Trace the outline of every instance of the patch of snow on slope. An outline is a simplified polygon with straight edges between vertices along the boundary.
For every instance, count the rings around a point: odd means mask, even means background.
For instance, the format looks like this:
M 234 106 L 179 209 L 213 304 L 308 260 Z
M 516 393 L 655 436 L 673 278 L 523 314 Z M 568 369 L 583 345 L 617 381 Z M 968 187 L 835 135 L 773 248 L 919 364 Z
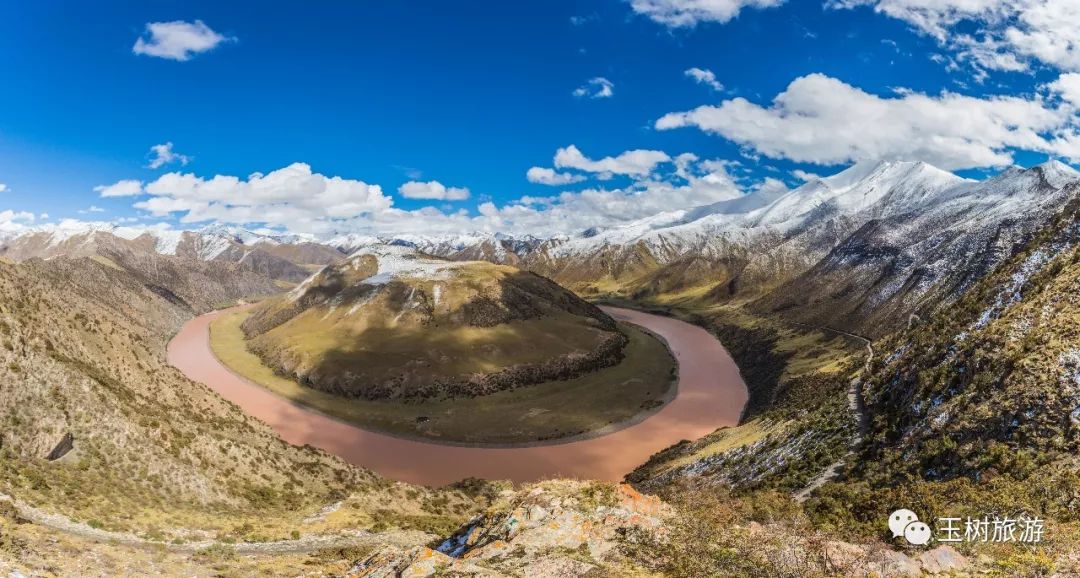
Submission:
M 288 299 L 290 302 L 294 302 L 300 299 L 305 294 L 307 289 L 317 277 L 323 273 L 329 266 L 324 266 L 318 271 L 310 276 L 294 288 L 288 293 Z
M 1009 306 L 1018 302 L 1022 297 L 1022 288 L 1032 276 L 1040 271 L 1048 263 L 1059 254 L 1064 247 L 1052 247 L 1048 252 L 1041 248 L 1030 254 L 1011 276 L 1008 283 L 998 294 L 993 304 L 984 311 L 973 325 L 974 329 L 981 329 L 998 317 L 1003 310 Z
M 401 246 L 379 245 L 362 248 L 350 255 L 350 261 L 360 256 L 369 255 L 376 257 L 378 270 L 376 274 L 363 280 L 361 284 L 374 285 L 382 285 L 399 278 L 416 278 L 437 280 L 446 278 L 449 271 L 467 265 L 467 262 L 450 262 L 427 258 L 420 256 L 413 249 Z
M 207 261 L 211 261 L 229 249 L 234 241 L 230 237 L 214 235 L 210 236 L 204 235 L 200 237 L 200 241 L 197 253 L 200 259 Z
M 169 255 L 176 255 L 180 243 L 183 237 L 183 231 L 162 231 L 155 234 L 156 240 L 155 247 L 155 251 L 160 254 Z

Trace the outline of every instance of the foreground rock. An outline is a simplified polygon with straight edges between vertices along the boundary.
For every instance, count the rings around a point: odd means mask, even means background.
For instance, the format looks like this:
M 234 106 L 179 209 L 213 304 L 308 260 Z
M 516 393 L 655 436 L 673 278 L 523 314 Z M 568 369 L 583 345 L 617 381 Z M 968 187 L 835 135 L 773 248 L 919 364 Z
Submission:
M 647 536 L 651 539 L 661 539 L 667 519 L 675 512 L 656 497 L 642 495 L 629 486 L 581 482 L 557 481 L 541 483 L 519 493 L 508 492 L 501 503 L 471 522 L 433 550 L 423 548 L 406 551 L 388 549 L 377 552 L 356 565 L 349 576 L 389 578 L 443 575 L 448 572 L 469 576 L 583 576 L 595 571 L 622 569 L 647 571 L 627 555 L 625 546 L 629 536 Z

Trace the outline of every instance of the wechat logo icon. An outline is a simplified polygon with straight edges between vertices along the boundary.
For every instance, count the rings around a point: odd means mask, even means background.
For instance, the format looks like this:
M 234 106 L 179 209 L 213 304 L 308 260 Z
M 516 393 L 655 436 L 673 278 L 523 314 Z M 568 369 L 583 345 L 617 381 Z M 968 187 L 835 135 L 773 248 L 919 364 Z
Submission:
M 890 514 L 888 522 L 888 526 L 894 538 L 903 536 L 911 545 L 926 545 L 930 541 L 932 532 L 929 526 L 925 523 L 918 520 L 918 516 L 912 511 L 907 509 L 899 509 Z

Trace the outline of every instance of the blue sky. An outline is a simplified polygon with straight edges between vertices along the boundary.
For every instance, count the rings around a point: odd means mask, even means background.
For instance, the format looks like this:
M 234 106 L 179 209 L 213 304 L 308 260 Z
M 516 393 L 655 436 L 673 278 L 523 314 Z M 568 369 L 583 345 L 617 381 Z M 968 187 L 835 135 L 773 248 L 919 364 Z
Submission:
M 923 160 L 970 176 L 1053 157 L 1080 160 L 1075 108 L 1080 102 L 1079 59 L 1068 43 L 1077 13 L 1065 0 L 1030 0 L 1031 8 L 1009 14 L 1011 2 L 989 0 L 965 13 L 959 0 L 629 0 L 514 2 L 263 2 L 102 1 L 56 8 L 45 3 L 16 3 L 0 25 L 0 184 L 0 208 L 15 211 L 0 215 L 25 227 L 63 219 L 162 221 L 191 228 L 217 220 L 317 233 L 480 230 L 569 231 L 588 225 L 608 226 L 663 210 L 678 210 L 766 187 L 797 186 L 808 173 L 829 174 L 856 160 L 881 158 Z M 110 185 L 127 180 L 129 196 L 101 196 Z M 151 147 L 172 143 L 158 164 Z M 252 172 L 269 176 L 250 184 Z

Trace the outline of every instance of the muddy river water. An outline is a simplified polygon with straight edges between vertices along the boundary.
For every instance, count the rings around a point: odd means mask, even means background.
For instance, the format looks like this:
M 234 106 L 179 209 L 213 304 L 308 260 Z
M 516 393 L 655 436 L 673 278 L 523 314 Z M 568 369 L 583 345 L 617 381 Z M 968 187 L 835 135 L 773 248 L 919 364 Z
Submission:
M 658 412 L 643 421 L 602 437 L 551 445 L 520 448 L 472 448 L 401 439 L 361 429 L 287 400 L 231 372 L 214 357 L 209 344 L 209 324 L 224 311 L 206 314 L 189 321 L 168 345 L 168 361 L 192 380 L 203 383 L 276 431 L 287 442 L 298 445 L 309 444 L 392 479 L 438 487 L 468 477 L 525 481 L 562 477 L 618 481 L 656 452 L 685 439 L 696 439 L 722 426 L 736 425 L 748 395 L 737 367 L 720 343 L 704 329 L 678 320 L 627 309 L 603 307 L 612 317 L 645 327 L 665 340 L 680 365 L 677 397 Z

